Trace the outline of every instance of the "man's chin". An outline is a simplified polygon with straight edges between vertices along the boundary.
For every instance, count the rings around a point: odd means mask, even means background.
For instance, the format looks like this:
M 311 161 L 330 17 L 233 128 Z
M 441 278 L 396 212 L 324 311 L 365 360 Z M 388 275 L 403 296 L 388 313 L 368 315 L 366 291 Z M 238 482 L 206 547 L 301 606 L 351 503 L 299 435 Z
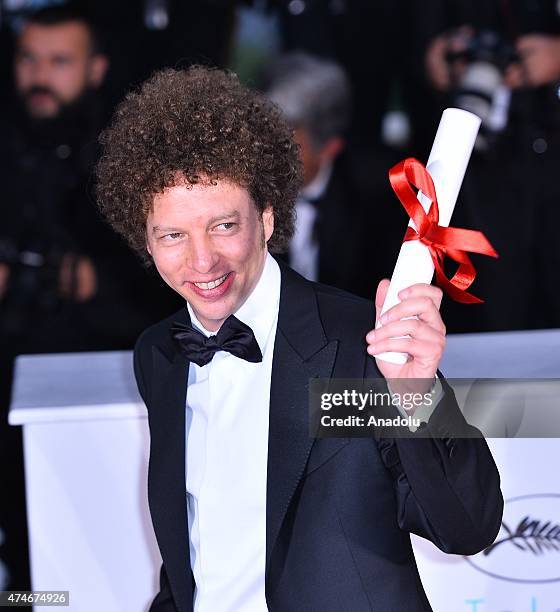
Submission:
M 224 322 L 233 312 L 228 309 L 224 309 L 212 311 L 205 309 L 197 309 L 196 305 L 190 302 L 192 308 L 198 320 L 204 327 L 206 329 L 213 332 L 218 330 Z
M 31 105 L 27 105 L 27 110 L 28 114 L 33 120 L 38 121 L 47 121 L 52 120 L 58 117 L 60 113 L 60 106 L 53 106 Z
M 236 311 L 236 302 L 229 299 L 225 300 L 223 298 L 213 303 L 200 298 L 195 294 L 191 293 L 187 295 L 183 294 L 183 296 L 189 304 L 200 323 L 209 331 L 216 331 L 227 318 Z

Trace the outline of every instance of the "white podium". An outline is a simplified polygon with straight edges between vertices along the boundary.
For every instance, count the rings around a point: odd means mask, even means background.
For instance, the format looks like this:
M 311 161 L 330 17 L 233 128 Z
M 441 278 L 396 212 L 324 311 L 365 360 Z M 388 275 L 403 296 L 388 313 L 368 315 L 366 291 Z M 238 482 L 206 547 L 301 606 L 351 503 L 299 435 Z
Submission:
M 21 357 L 17 359 L 13 400 L 8 422 L 24 426 L 24 441 L 32 584 L 35 590 L 70 590 L 70 611 L 82 612 L 144 612 L 157 589 L 157 574 L 161 561 L 150 522 L 146 496 L 148 437 L 146 412 L 134 384 L 131 353 L 123 352 Z M 495 612 L 499 610 L 553 612 L 560 602 L 560 576 L 555 545 L 536 544 L 527 536 L 523 544 L 505 541 L 491 556 L 480 554 L 470 558 L 443 554 L 427 541 L 414 537 L 413 541 L 421 577 L 435 612 Z M 451 336 L 441 369 L 447 377 L 560 378 L 560 330 Z M 560 508 L 560 490 L 557 473 L 560 451 L 556 439 L 495 439 L 489 441 L 502 475 L 502 488 L 506 501 L 504 524 L 514 529 L 526 515 L 540 524 L 557 525 Z
M 161 562 L 148 511 L 146 489 L 149 440 L 146 409 L 135 387 L 131 352 L 106 352 L 51 355 L 22 356 L 17 359 L 12 403 L 8 423 L 23 426 L 32 589 L 37 590 L 69 590 L 70 610 L 80 612 L 144 612 L 158 589 L 158 573 Z
M 558 538 L 552 529 L 559 524 L 560 508 L 560 489 L 557 468 L 560 458 L 558 439 L 520 437 L 515 439 L 495 438 L 487 440 L 501 474 L 501 486 L 505 501 L 503 521 L 495 549 L 469 557 L 444 554 L 428 541 L 413 536 L 413 544 L 421 578 L 434 612 L 555 612 L 560 609 L 560 567 L 558 563 Z M 448 378 L 546 379 L 560 379 L 560 330 L 504 332 L 450 336 L 440 370 Z M 560 412 L 560 398 L 555 412 Z

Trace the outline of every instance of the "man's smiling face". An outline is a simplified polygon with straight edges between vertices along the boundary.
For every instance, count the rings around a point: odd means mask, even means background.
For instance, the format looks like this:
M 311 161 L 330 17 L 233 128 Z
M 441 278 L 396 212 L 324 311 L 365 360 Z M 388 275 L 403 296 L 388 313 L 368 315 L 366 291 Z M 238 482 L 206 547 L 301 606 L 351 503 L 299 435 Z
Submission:
M 210 331 L 216 331 L 228 316 L 238 310 L 252 292 L 262 273 L 267 252 L 266 243 L 272 234 L 274 225 L 272 207 L 267 208 L 262 214 L 258 211 L 247 190 L 226 180 L 219 180 L 215 185 L 204 183 L 193 185 L 181 184 L 169 188 L 156 196 L 146 222 L 148 252 L 152 255 L 157 270 L 167 284 L 188 301 L 202 325 Z

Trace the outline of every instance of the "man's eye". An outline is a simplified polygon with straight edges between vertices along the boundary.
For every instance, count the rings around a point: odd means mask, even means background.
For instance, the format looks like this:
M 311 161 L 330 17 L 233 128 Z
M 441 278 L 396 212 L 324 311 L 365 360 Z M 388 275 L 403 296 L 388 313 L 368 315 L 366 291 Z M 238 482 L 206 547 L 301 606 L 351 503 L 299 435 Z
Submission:
M 178 239 L 182 237 L 182 233 L 176 232 L 174 232 L 163 236 L 163 238 L 169 241 L 177 240 Z
M 21 52 L 17 57 L 17 61 L 20 63 L 26 63 L 30 64 L 34 62 L 35 58 L 30 54 L 25 52 Z
M 221 224 L 217 227 L 220 227 L 226 230 L 233 229 L 231 228 L 235 227 L 236 223 L 230 222 L 226 222 Z
M 57 66 L 63 66 L 67 65 L 71 63 L 70 59 L 71 58 L 59 56 L 61 57 L 57 57 L 53 58 L 53 64 Z

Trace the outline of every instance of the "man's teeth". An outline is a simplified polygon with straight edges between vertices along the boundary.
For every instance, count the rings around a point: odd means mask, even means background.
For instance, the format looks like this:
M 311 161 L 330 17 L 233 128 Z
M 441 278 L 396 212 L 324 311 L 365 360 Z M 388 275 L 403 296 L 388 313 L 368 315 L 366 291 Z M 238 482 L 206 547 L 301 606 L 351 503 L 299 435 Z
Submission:
M 204 290 L 211 289 L 217 287 L 222 284 L 227 277 L 229 273 L 228 273 L 218 279 L 211 281 L 207 283 L 202 282 L 198 283 L 194 283 L 196 286 Z

